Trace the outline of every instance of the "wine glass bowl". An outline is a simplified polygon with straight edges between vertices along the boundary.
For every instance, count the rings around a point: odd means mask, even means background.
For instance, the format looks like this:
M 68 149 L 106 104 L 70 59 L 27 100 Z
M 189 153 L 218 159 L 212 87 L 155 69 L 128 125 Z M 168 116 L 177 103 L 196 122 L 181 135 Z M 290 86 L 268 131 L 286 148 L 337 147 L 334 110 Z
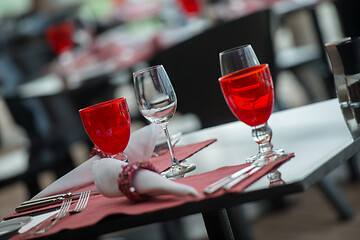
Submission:
M 272 131 L 267 122 L 272 112 L 274 101 L 274 88 L 268 64 L 262 64 L 237 71 L 220 78 L 219 81 L 223 94 L 228 105 L 232 112 L 239 120 L 252 127 L 252 132 L 253 140 L 258 143 L 259 149 L 259 153 L 246 159 L 250 162 L 259 160 L 270 161 L 277 160 L 288 155 L 282 150 L 274 150 L 271 142 L 272 136 Z
M 200 15 L 204 5 L 203 0 L 178 0 L 176 1 L 183 15 L 188 18 L 197 17 Z
M 128 160 L 123 152 L 127 146 L 130 136 L 131 120 L 126 98 L 122 97 L 122 98 L 115 99 L 84 108 L 79 111 L 83 125 L 90 139 L 99 149 L 110 157 L 116 156 L 120 160 Z
M 166 137 L 172 164 L 170 169 L 162 173 L 162 175 L 168 178 L 179 178 L 184 176 L 188 172 L 192 171 L 196 168 L 194 164 L 190 164 L 180 163 L 176 158 L 170 136 L 167 127 L 168 122 L 172 118 L 176 111 L 177 104 L 177 100 L 175 92 L 168 76 L 163 66 L 161 65 L 157 65 L 137 71 L 133 74 L 135 93 L 140 113 L 149 121 L 162 126 Z
M 74 45 L 73 36 L 75 29 L 73 22 L 69 21 L 64 21 L 66 22 L 63 22 L 51 25 L 46 29 L 45 34 L 47 40 L 56 55 L 60 55 L 64 53 L 64 52 L 71 51 Z
M 134 73 L 135 91 L 139 108 L 140 113 L 148 120 L 157 124 L 167 124 L 172 117 L 175 113 L 177 105 L 177 100 L 175 92 L 167 75 L 165 70 L 160 70 L 164 68 L 156 65 L 155 67 L 147 68 Z
M 273 108 L 274 90 L 268 65 L 265 64 L 243 69 L 220 78 L 219 82 L 224 96 L 229 107 L 235 116 L 241 121 L 252 127 L 258 126 L 266 123 L 271 114 Z

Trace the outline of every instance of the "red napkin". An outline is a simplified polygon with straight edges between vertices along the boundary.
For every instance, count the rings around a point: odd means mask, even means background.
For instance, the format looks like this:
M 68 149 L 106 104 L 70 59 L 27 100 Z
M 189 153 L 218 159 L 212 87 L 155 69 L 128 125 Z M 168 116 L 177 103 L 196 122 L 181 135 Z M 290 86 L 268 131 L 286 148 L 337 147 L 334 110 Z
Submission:
M 277 162 L 268 164 L 260 170 L 249 177 L 242 181 L 227 192 L 220 190 L 210 195 L 203 194 L 203 189 L 210 184 L 243 168 L 248 166 L 249 163 L 233 166 L 223 167 L 212 171 L 175 180 L 174 181 L 192 186 L 199 192 L 200 196 L 197 198 L 173 196 L 174 195 L 165 195 L 155 197 L 149 201 L 138 203 L 131 202 L 126 197 L 114 198 L 106 198 L 101 195 L 94 195 L 90 197 L 89 202 L 85 210 L 77 214 L 65 217 L 54 226 L 46 235 L 50 235 L 65 229 L 74 229 L 93 225 L 105 218 L 111 215 L 133 215 L 145 213 L 178 206 L 182 205 L 186 203 L 199 201 L 220 196 L 229 192 L 241 192 L 248 186 L 275 168 L 276 168 L 287 161 L 295 155 L 292 153 L 286 158 Z M 11 239 L 17 239 L 22 235 L 17 235 Z M 45 236 L 45 234 L 41 234 L 40 236 Z

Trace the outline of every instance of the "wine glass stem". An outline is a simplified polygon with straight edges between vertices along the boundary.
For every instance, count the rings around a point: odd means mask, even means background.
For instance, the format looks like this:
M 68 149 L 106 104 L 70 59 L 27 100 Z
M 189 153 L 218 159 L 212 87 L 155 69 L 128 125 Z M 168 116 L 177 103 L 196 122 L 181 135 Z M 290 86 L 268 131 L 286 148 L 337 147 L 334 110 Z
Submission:
M 272 131 L 268 124 L 266 123 L 261 125 L 253 127 L 252 130 L 252 136 L 254 141 L 258 143 L 259 149 L 259 153 L 264 153 L 271 152 L 273 148 L 273 146 L 271 142 L 272 136 Z
M 175 155 L 172 143 L 171 144 L 171 140 L 168 130 L 167 125 L 164 125 L 163 128 L 167 141 L 168 146 L 171 158 L 172 164 L 173 165 L 178 165 L 179 163 L 179 162 L 175 156 Z

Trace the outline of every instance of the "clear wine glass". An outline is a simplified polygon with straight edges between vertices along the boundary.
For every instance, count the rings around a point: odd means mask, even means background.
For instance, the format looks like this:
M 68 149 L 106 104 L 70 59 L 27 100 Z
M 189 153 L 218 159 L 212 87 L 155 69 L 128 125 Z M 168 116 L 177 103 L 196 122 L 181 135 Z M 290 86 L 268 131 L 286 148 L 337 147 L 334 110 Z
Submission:
M 170 169 L 162 173 L 162 175 L 168 178 L 181 178 L 187 173 L 194 170 L 197 167 L 193 164 L 185 164 L 184 162 L 180 163 L 176 157 L 168 130 L 167 125 L 169 121 L 175 113 L 177 105 L 177 100 L 175 92 L 168 76 L 163 66 L 161 65 L 157 65 L 135 72 L 133 75 L 135 89 L 135 93 L 140 112 L 145 118 L 151 122 L 158 124 L 162 126 L 166 137 L 171 159 L 171 163 L 172 165 Z
M 122 97 L 122 98 L 115 99 L 108 101 L 84 108 L 79 111 L 83 125 L 89 137 L 98 148 L 109 157 L 112 157 L 120 160 L 127 161 L 127 157 L 123 152 L 128 144 L 130 136 L 131 120 L 126 98 Z
M 273 146 L 271 142 L 272 136 L 272 131 L 267 122 L 272 112 L 274 101 L 274 91 L 272 79 L 268 64 L 264 64 L 243 69 L 229 74 L 220 78 L 219 81 L 223 94 L 229 107 L 233 113 L 239 120 L 252 127 L 252 132 L 253 140 L 258 143 L 259 149 L 258 154 L 248 158 L 247 161 L 276 161 L 288 156 L 283 150 L 273 150 Z
M 254 66 L 260 65 L 259 61 L 251 45 L 250 44 L 246 44 L 241 46 L 226 50 L 220 53 L 219 56 L 220 63 L 221 75 L 224 76 L 242 69 Z

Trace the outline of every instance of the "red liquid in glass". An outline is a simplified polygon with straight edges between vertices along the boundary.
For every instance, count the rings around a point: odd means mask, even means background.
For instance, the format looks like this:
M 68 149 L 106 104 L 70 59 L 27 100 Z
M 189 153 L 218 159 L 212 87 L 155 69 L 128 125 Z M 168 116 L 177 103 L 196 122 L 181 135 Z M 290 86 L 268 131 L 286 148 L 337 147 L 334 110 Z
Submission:
M 120 98 L 86 108 L 79 111 L 85 129 L 92 142 L 97 145 L 98 148 L 108 155 L 115 155 L 123 152 L 127 146 L 130 136 L 131 121 L 128 106 L 125 98 Z
M 193 16 L 197 16 L 200 14 L 202 7 L 202 0 L 177 0 L 178 3 L 183 14 L 189 17 Z
M 253 127 L 266 123 L 272 113 L 274 97 L 272 78 L 269 69 L 268 65 L 260 65 L 257 66 L 241 70 L 223 77 L 219 80 L 224 96 L 229 107 L 235 116 L 246 124 Z
M 47 30 L 46 31 L 46 37 L 55 54 L 59 55 L 64 52 L 72 49 L 74 44 L 73 39 L 74 26 L 72 22 L 64 22 L 58 24 L 49 26 Z

